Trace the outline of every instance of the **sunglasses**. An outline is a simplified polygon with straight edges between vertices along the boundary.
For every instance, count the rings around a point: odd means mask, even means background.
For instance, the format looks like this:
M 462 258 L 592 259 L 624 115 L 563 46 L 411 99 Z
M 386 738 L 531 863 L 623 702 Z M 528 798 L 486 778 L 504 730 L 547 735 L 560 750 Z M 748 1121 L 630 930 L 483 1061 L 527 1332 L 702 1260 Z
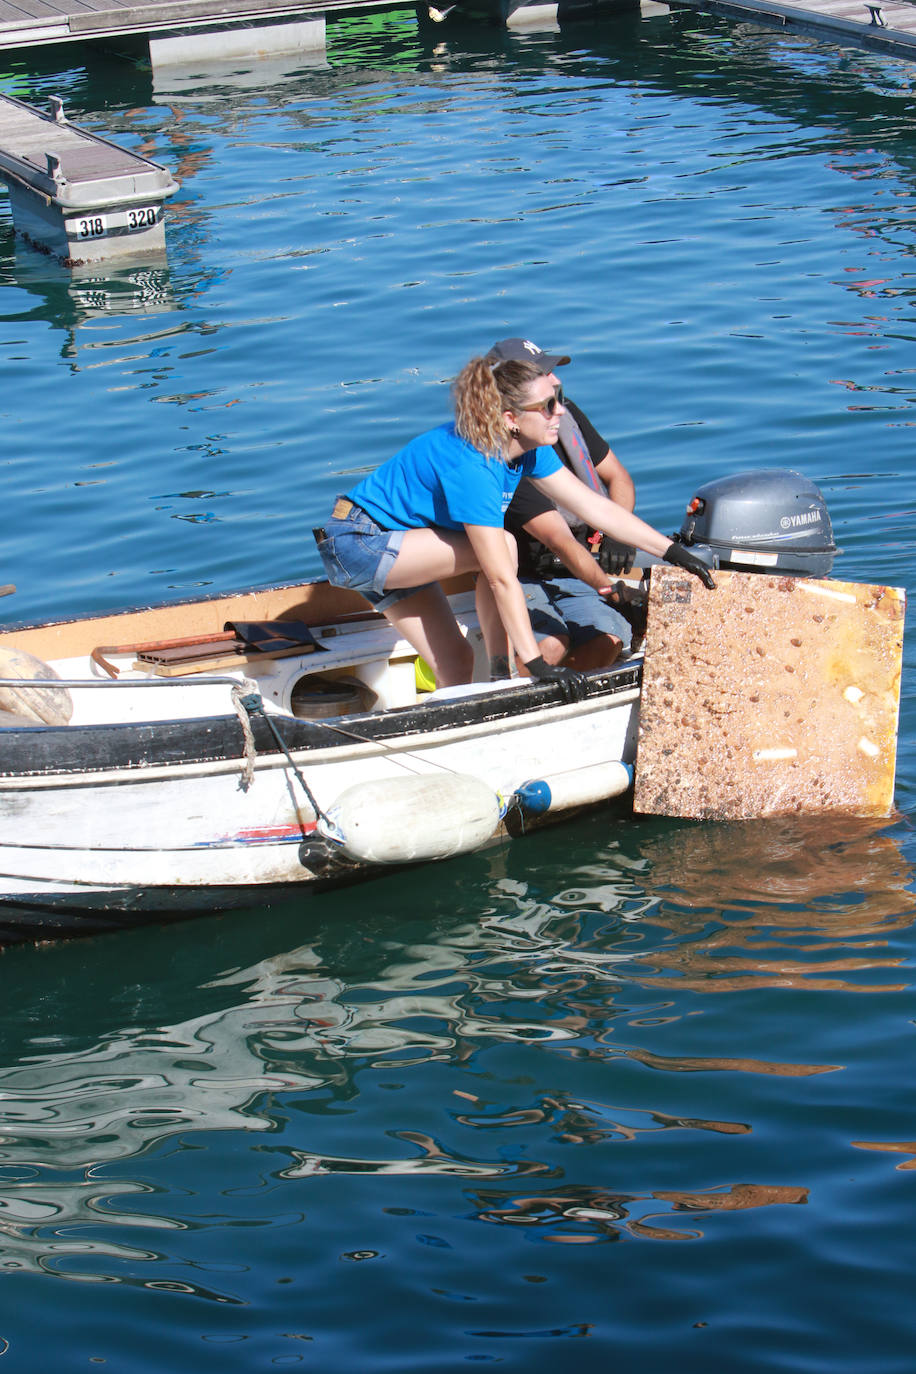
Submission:
M 525 412 L 541 412 L 548 416 L 553 416 L 561 402 L 558 394 L 555 393 L 539 403 L 523 406 L 519 408 Z

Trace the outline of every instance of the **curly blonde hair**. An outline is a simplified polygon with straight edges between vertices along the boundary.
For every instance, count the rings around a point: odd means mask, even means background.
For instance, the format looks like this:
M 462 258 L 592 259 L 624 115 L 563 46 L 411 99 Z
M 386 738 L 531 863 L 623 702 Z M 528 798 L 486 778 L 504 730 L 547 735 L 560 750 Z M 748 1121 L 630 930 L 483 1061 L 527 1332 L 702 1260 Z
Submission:
M 505 461 L 511 437 L 503 421 L 504 411 L 520 409 L 527 402 L 529 386 L 542 374 L 539 369 L 527 363 L 510 360 L 492 367 L 481 357 L 475 357 L 468 362 L 453 383 L 452 393 L 458 434 L 485 455 Z

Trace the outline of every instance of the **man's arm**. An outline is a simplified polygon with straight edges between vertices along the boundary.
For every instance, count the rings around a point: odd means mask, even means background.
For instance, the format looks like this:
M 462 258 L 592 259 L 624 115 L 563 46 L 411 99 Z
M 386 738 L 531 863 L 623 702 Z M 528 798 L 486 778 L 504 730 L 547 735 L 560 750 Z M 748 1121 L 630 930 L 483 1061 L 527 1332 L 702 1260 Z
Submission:
M 663 535 L 634 514 L 590 489 L 571 472 L 564 467 L 546 477 L 532 477 L 532 483 L 559 505 L 571 511 L 592 528 L 600 530 L 618 540 L 659 557 L 664 557 L 672 542 L 669 537 Z
M 525 531 L 543 544 L 560 559 L 572 575 L 597 590 L 606 587 L 608 583 L 608 574 L 602 570 L 597 561 L 574 537 L 564 517 L 555 508 L 535 516 L 524 524 Z
M 588 416 L 574 401 L 566 397 L 563 402 L 572 417 L 578 425 L 595 468 L 607 488 L 611 499 L 628 511 L 633 511 L 635 504 L 635 487 L 629 472 L 615 454 L 604 436 L 599 433 Z
M 607 453 L 596 466 L 596 471 L 606 486 L 610 497 L 616 503 L 632 513 L 635 506 L 635 485 L 628 471 L 609 447 Z
M 643 520 L 590 489 L 565 467 L 545 477 L 532 477 L 533 484 L 558 504 L 570 510 L 589 525 L 678 567 L 697 577 L 708 589 L 714 589 L 716 584 L 708 566 L 695 554 L 681 544 L 649 526 Z

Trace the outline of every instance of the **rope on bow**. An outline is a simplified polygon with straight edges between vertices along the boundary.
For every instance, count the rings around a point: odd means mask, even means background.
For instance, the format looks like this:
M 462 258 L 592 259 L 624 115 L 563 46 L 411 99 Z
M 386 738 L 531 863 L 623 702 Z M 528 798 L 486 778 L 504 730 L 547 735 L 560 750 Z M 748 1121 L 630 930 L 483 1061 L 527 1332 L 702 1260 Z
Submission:
M 314 796 L 294 760 L 273 719 L 266 713 L 261 695 L 256 689 L 256 684 L 246 678 L 242 683 L 232 689 L 232 698 L 245 735 L 245 759 L 244 786 L 249 787 L 253 779 L 255 754 L 256 750 L 251 720 L 256 715 L 263 718 L 275 741 L 285 756 L 290 768 L 301 786 L 310 806 L 317 817 L 327 822 L 327 817 Z

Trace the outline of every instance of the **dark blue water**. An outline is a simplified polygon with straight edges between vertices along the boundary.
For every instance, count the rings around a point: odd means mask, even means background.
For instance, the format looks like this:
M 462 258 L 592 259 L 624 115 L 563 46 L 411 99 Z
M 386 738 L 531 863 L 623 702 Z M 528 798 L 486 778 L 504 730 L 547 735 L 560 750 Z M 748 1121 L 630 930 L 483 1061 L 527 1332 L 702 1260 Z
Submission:
M 0 1010 L 0 1370 L 191 1374 L 296 1367 L 333 1374 L 461 1370 L 488 1363 L 508 1371 L 913 1371 L 913 840 L 916 722 L 910 666 L 903 694 L 896 817 L 882 825 L 830 820 L 699 826 L 600 813 L 505 849 L 285 906 L 3 953 Z M 342 486 L 447 412 L 447 382 L 471 353 L 516 332 L 574 355 L 564 379 L 636 476 L 640 514 L 672 531 L 697 482 L 747 466 L 794 465 L 824 489 L 843 551 L 842 578 L 911 587 L 915 504 L 913 67 L 697 16 L 621 17 L 527 37 L 444 25 L 422 35 L 407 11 L 330 25 L 327 61 L 205 71 L 169 82 L 127 62 L 72 48 L 9 59 L 1 89 L 38 102 L 60 92 L 73 119 L 162 160 L 183 182 L 167 211 L 168 261 L 70 276 L 15 243 L 8 213 L 0 223 L 2 581 L 16 582 L 15 617 L 95 609 L 318 572 L 310 531 Z

